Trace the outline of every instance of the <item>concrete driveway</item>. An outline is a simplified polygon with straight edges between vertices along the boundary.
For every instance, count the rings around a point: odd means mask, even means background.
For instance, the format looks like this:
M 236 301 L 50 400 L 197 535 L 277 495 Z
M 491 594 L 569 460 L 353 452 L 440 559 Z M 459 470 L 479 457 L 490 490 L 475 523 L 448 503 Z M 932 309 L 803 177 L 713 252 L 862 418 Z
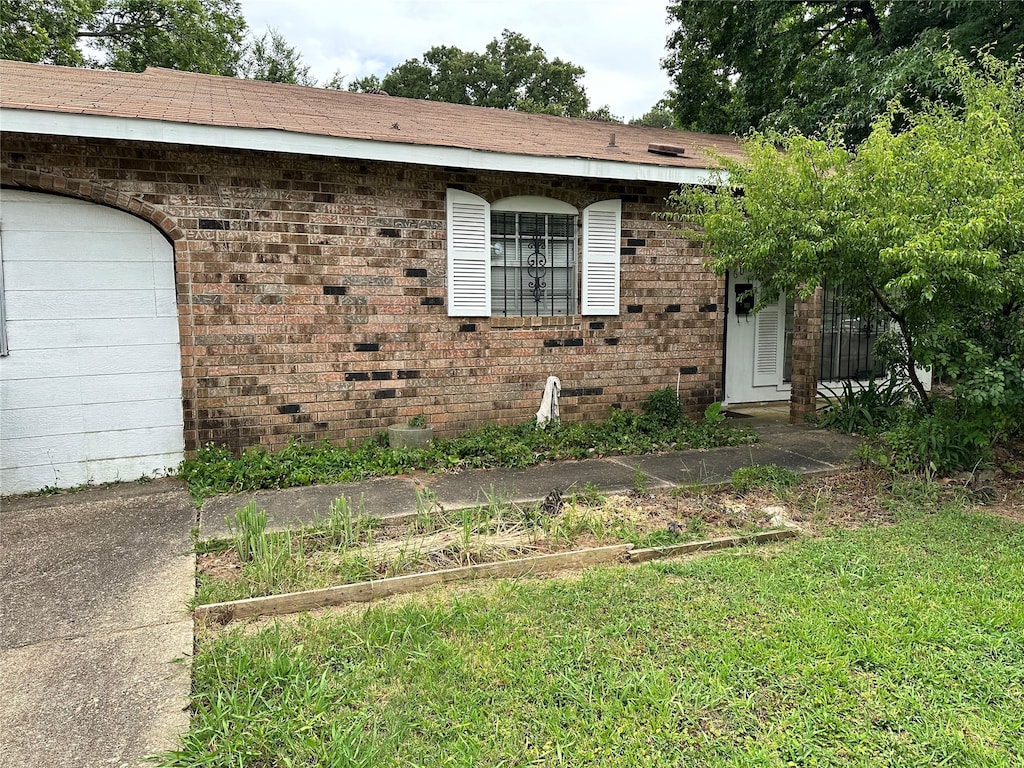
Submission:
M 175 746 L 176 736 L 188 727 L 189 662 L 193 645 L 193 625 L 184 605 L 194 592 L 194 557 L 189 537 L 197 516 L 183 485 L 171 479 L 142 484 L 127 484 L 51 497 L 4 499 L 0 513 L 0 767 L 140 766 L 146 756 Z

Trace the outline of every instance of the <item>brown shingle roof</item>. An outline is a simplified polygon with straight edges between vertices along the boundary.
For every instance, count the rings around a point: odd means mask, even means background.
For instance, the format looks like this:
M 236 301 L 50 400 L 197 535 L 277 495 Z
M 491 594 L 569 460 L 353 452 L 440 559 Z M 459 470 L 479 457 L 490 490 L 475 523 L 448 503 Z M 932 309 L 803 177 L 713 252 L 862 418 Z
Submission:
M 428 146 L 440 146 L 541 157 L 566 157 L 681 168 L 705 168 L 716 164 L 702 149 L 728 157 L 740 157 L 739 144 L 733 137 L 632 126 L 402 98 L 279 84 L 151 68 L 142 73 L 82 69 L 4 61 L 0 63 L 0 105 L 4 108 L 156 120 L 202 125 L 273 129 L 295 133 Z M 686 151 L 680 157 L 648 152 L 650 144 L 680 146 Z M 615 148 L 608 147 L 613 133 Z

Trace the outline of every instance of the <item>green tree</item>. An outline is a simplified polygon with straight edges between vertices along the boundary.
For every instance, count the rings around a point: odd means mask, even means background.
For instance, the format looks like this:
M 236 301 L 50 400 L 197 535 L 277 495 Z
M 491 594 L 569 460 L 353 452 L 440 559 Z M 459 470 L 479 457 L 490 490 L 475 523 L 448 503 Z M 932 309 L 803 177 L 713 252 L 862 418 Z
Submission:
M 317 81 L 309 74 L 309 66 L 304 65 L 301 54 L 275 29 L 271 28 L 260 37 L 253 40 L 246 51 L 241 64 L 241 73 L 245 78 L 280 83 L 315 86 Z
M 84 56 L 77 46 L 79 31 L 84 30 L 88 22 L 96 16 L 103 0 L 4 0 L 0 5 L 0 57 L 11 60 L 49 63 L 67 66 L 83 66 Z
M 890 322 L 889 359 L 901 368 L 927 403 L 928 397 L 915 373 L 915 366 L 926 366 L 953 383 L 953 394 L 963 403 L 1004 413 L 1024 407 L 1024 62 L 1019 57 L 1008 63 L 984 54 L 974 70 L 961 56 L 947 55 L 939 66 L 955 91 L 957 101 L 927 101 L 915 112 L 895 105 L 876 121 L 867 140 L 853 152 L 838 141 L 813 140 L 798 134 L 754 134 L 746 143 L 746 162 L 721 161 L 728 174 L 715 189 L 694 189 L 677 195 L 671 217 L 698 225 L 718 271 L 742 270 L 762 283 L 764 301 L 784 290 L 806 295 L 821 284 L 842 285 L 852 310 L 862 312 L 873 302 Z
M 640 117 L 630 120 L 628 124 L 647 127 L 673 129 L 677 127 L 675 116 L 672 111 L 668 98 L 663 98 L 656 103 L 650 110 Z
M 372 74 L 362 78 L 358 78 L 351 81 L 346 89 L 352 92 L 371 93 L 376 93 L 382 91 L 381 79 L 377 76 Z M 325 87 L 329 88 L 340 89 L 343 87 L 343 77 L 341 77 L 340 72 L 336 72 L 334 77 Z
M 721 133 L 744 133 L 752 128 L 783 131 L 795 128 L 808 136 L 834 123 L 842 127 L 848 140 L 855 143 L 866 136 L 873 120 L 894 96 L 911 107 L 917 99 L 948 95 L 953 85 L 931 54 L 946 44 L 963 54 L 988 46 L 990 53 L 1006 60 L 1024 44 L 1024 5 L 1018 0 L 971 2 L 960 0 L 770 0 L 762 2 L 741 2 L 737 0 L 672 0 L 667 8 L 674 25 L 664 65 L 676 85 L 670 97 L 672 109 L 683 128 Z
M 615 123 L 622 123 L 623 121 L 621 117 L 611 112 L 610 106 L 606 104 L 598 108 L 588 110 L 581 116 L 587 119 L 597 121 Z
M 380 80 L 373 76 L 353 81 L 349 86 L 349 90 L 366 91 L 381 89 L 391 95 L 404 97 L 575 117 L 587 116 L 589 102 L 581 82 L 584 72 L 582 68 L 560 59 L 549 60 L 543 49 L 520 34 L 505 29 L 500 38 L 493 39 L 482 53 L 463 51 L 455 46 L 435 46 L 419 58 L 410 59 L 394 67 Z
M 223 75 L 236 75 L 243 49 L 246 25 L 237 0 L 5 0 L 0 6 L 0 56 L 11 59 L 74 66 L 97 66 L 130 71 L 143 71 L 148 65 Z

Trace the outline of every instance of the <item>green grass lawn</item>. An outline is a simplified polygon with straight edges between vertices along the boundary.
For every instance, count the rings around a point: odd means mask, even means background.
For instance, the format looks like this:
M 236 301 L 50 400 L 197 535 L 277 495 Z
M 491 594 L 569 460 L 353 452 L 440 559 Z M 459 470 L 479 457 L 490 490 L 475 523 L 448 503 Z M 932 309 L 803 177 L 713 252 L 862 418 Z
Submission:
M 779 546 L 641 566 L 597 569 L 563 579 L 500 582 L 432 592 L 363 610 L 231 630 L 200 641 L 194 664 L 194 714 L 180 753 L 162 756 L 164 765 L 273 766 L 1024 766 L 1024 526 L 998 518 L 946 509 L 904 515 L 895 526 L 841 530 Z

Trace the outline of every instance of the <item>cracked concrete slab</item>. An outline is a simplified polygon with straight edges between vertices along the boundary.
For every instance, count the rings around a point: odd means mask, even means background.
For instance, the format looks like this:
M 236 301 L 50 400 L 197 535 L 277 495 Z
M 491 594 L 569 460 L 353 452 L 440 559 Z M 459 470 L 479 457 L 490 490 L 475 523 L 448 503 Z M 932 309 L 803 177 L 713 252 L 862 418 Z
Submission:
M 4 734 L 0 765 L 11 768 L 27 766 L 70 767 L 112 766 L 137 768 L 148 755 L 175 748 L 180 734 L 188 728 L 187 697 L 191 684 L 187 659 L 192 650 L 192 620 L 181 621 L 104 634 L 41 642 L 0 651 L 0 677 L 3 681 L 3 702 L 0 729 Z

